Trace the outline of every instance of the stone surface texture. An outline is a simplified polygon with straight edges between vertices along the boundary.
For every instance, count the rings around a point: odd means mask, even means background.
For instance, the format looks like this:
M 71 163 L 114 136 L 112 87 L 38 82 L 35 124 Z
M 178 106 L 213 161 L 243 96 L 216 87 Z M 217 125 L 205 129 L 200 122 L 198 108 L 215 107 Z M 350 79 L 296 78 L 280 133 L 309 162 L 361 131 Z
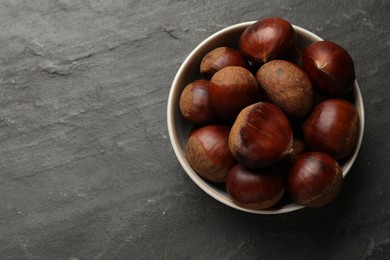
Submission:
M 390 259 L 390 96 L 389 92 L 390 72 L 390 2 L 386 0 L 311 1 L 295 0 L 256 1 L 208 0 L 175 1 L 99 0 L 3 0 L 0 6 L 0 259 L 45 259 L 49 260 L 114 259 Z M 357 78 L 365 101 L 366 125 L 363 144 L 356 162 L 346 179 L 341 193 L 333 203 L 321 208 L 300 210 L 293 213 L 271 216 L 254 215 L 231 209 L 212 199 L 195 185 L 180 166 L 171 147 L 166 124 L 166 108 L 170 86 L 177 70 L 191 50 L 204 39 L 216 31 L 233 24 L 271 16 L 279 16 L 343 46 L 350 52 L 355 61 Z

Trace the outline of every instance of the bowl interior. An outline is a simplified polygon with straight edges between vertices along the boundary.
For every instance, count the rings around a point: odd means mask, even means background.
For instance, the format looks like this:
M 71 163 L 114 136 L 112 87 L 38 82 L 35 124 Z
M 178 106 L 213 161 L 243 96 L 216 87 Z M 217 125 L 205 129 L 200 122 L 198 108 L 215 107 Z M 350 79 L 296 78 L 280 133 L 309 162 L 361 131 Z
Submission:
M 181 165 L 190 178 L 203 190 L 211 196 L 222 203 L 233 208 L 247 212 L 259 214 L 274 214 L 285 213 L 297 210 L 304 207 L 292 202 L 282 200 L 281 202 L 271 208 L 263 210 L 253 210 L 240 207 L 233 202 L 223 188 L 219 188 L 201 178 L 191 167 L 185 157 L 185 149 L 189 132 L 193 126 L 182 118 L 179 109 L 179 103 L 180 95 L 184 87 L 191 82 L 201 77 L 199 70 L 200 62 L 204 55 L 213 49 L 222 46 L 238 48 L 238 40 L 241 34 L 250 24 L 254 23 L 254 21 L 237 24 L 231 26 L 217 32 L 206 39 L 197 46 L 187 57 L 179 69 L 173 81 L 170 91 L 168 100 L 167 115 L 168 130 L 172 146 L 177 157 Z M 362 96 L 357 82 L 355 81 L 350 101 L 353 103 L 359 114 L 360 118 L 360 129 L 358 142 L 352 154 L 341 163 L 343 174 L 344 177 L 352 166 L 356 158 L 362 142 L 364 126 L 364 110 Z M 297 35 L 298 48 L 299 46 L 302 50 L 312 42 L 322 40 L 320 37 L 298 26 L 293 25 Z

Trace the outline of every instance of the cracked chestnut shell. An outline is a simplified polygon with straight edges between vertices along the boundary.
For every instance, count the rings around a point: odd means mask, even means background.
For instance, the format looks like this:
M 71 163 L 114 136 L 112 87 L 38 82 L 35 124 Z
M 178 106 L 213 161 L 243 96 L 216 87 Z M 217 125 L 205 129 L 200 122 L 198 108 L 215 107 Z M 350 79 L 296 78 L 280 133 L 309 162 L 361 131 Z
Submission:
M 214 182 L 224 182 L 229 171 L 236 163 L 236 162 L 228 146 L 228 138 L 230 130 L 230 127 L 223 125 L 207 125 L 192 132 L 188 140 L 186 148 L 186 157 L 189 163 L 196 173 L 205 179 Z
M 295 32 L 292 25 L 287 21 L 277 17 L 273 17 L 260 20 L 247 27 L 240 37 L 239 42 L 239 47 L 242 54 L 248 59 L 253 62 L 261 63 L 265 63 L 271 60 L 280 58 L 287 54 L 295 48 Z
M 280 200 L 284 193 L 286 188 L 286 181 L 284 175 L 280 169 L 275 167 L 270 167 L 259 169 L 250 169 L 245 167 L 240 164 L 236 164 L 229 172 L 226 183 L 227 192 L 235 203 L 240 206 L 251 209 L 263 209 L 268 208 L 276 204 Z
M 341 99 L 329 99 L 322 102 L 315 107 L 313 111 L 305 121 L 303 125 L 303 134 L 305 143 L 309 150 L 323 152 L 329 154 L 337 160 L 343 159 L 349 155 L 357 144 L 359 128 L 359 116 L 354 106 L 348 101 Z
M 325 153 L 317 152 L 307 152 L 299 156 L 294 162 L 288 174 L 288 193 L 297 204 L 310 207 L 317 207 L 325 205 L 334 199 L 338 194 L 342 186 L 343 178 L 341 167 L 335 159 Z
M 237 117 L 233 125 L 229 135 L 229 147 L 237 161 L 243 165 L 250 168 L 259 168 L 267 166 L 279 161 L 292 151 L 293 137 L 291 126 L 286 116 L 280 108 L 268 102 L 258 102 L 247 107 L 242 110 Z

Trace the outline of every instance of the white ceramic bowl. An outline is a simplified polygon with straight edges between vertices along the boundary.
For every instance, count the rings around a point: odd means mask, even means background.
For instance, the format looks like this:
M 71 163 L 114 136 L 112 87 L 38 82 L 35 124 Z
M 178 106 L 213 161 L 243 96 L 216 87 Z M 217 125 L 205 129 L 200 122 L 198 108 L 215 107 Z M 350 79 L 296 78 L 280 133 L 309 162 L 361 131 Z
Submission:
M 192 81 L 200 78 L 199 68 L 201 60 L 206 53 L 217 47 L 224 46 L 230 46 L 238 49 L 238 40 L 242 32 L 255 21 L 251 21 L 230 26 L 215 33 L 199 44 L 187 57 L 179 69 L 174 79 L 170 90 L 167 108 L 167 119 L 169 135 L 173 149 L 181 165 L 190 178 L 203 190 L 213 198 L 230 207 L 247 212 L 259 214 L 274 214 L 285 213 L 297 210 L 304 207 L 293 203 L 284 204 L 263 210 L 253 210 L 244 208 L 234 204 L 226 191 L 217 187 L 201 178 L 191 167 L 185 157 L 185 149 L 188 135 L 192 125 L 184 120 L 179 111 L 179 103 L 180 95 L 184 87 Z M 360 117 L 360 129 L 358 143 L 352 154 L 341 165 L 344 177 L 351 168 L 356 158 L 361 145 L 364 129 L 364 108 L 361 93 L 356 80 L 352 92 L 354 105 L 358 112 Z M 322 40 L 320 37 L 298 26 L 293 25 L 298 37 L 298 46 L 303 49 L 312 42 Z

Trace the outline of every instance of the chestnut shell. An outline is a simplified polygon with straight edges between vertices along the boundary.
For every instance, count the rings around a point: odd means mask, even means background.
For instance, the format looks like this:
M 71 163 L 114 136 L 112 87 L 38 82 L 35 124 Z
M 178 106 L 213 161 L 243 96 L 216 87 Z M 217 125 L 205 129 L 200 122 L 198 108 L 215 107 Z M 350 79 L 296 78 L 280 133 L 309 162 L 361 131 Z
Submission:
M 322 102 L 315 107 L 313 111 L 305 121 L 303 125 L 303 133 L 306 146 L 312 151 L 318 151 L 326 153 L 332 156 L 337 160 L 343 159 L 349 155 L 357 144 L 359 129 L 359 116 L 354 106 L 348 101 L 341 99 L 329 99 Z
M 303 140 L 298 138 L 294 138 L 293 141 L 292 152 L 285 157 L 283 161 L 283 164 L 288 167 L 292 165 L 292 164 L 299 156 L 300 155 L 306 151 L 305 145 Z
M 233 125 L 229 135 L 229 147 L 237 161 L 250 168 L 261 168 L 272 164 L 282 159 L 292 151 L 293 137 L 291 126 L 286 116 L 280 108 L 268 102 L 258 102 L 243 109 L 237 117 Z
M 293 163 L 288 175 L 288 193 L 295 202 L 301 205 L 311 207 L 317 207 L 325 205 L 334 199 L 338 194 L 342 186 L 343 178 L 341 167 L 335 159 L 328 155 L 320 152 L 308 152 L 300 155 Z
M 193 131 L 190 136 L 186 148 L 186 157 L 189 163 L 196 173 L 205 179 L 214 182 L 224 182 L 229 171 L 236 163 L 236 162 L 228 146 L 228 138 L 230 130 L 230 127 L 223 125 L 208 125 Z
M 195 124 L 201 125 L 205 125 L 213 122 L 217 120 L 219 116 L 215 110 L 212 106 L 210 102 L 209 95 L 209 87 L 210 83 L 209 80 L 199 79 L 201 80 L 196 80 L 187 85 L 183 90 L 180 97 L 179 105 L 180 111 L 182 115 L 186 120 Z
M 268 62 L 261 67 L 256 74 L 256 78 L 261 89 L 265 92 L 267 99 L 279 107 L 289 116 L 295 118 L 303 118 L 311 111 L 314 99 L 313 88 L 310 79 L 304 70 L 291 62 L 283 60 L 274 60 L 269 62 Z
M 317 88 L 322 94 L 332 97 L 339 97 L 347 93 L 352 89 L 355 79 L 355 71 L 353 59 L 345 49 L 336 43 L 329 41 L 319 41 L 311 44 L 304 50 L 302 59 L 303 61 L 303 67 L 313 81 L 314 81 Z
M 276 204 L 284 194 L 286 186 L 286 181 L 284 175 L 280 169 L 276 167 L 270 167 L 259 169 L 250 169 L 245 167 L 240 164 L 236 164 L 229 172 L 226 183 L 227 192 L 235 203 L 243 207 L 251 209 L 263 209 L 268 208 Z
M 291 24 L 287 21 L 283 19 L 274 17 L 259 20 L 248 27 L 246 29 L 241 35 L 239 42 L 239 47 L 242 54 L 248 59 L 253 62 L 265 63 L 271 60 L 280 58 L 292 51 L 295 46 L 295 32 Z
M 246 69 L 238 66 L 229 66 L 220 70 L 214 74 L 210 81 L 209 94 L 211 104 L 216 110 L 218 114 L 224 118 L 234 118 L 245 107 L 256 102 L 259 96 L 259 90 L 257 82 L 252 73 Z
M 250 66 L 248 62 L 244 59 L 240 52 L 235 49 L 228 47 L 218 47 L 207 53 L 203 58 L 200 65 L 200 72 L 207 77 L 210 78 L 218 71 L 228 66 L 239 66 L 244 68 L 250 70 Z

